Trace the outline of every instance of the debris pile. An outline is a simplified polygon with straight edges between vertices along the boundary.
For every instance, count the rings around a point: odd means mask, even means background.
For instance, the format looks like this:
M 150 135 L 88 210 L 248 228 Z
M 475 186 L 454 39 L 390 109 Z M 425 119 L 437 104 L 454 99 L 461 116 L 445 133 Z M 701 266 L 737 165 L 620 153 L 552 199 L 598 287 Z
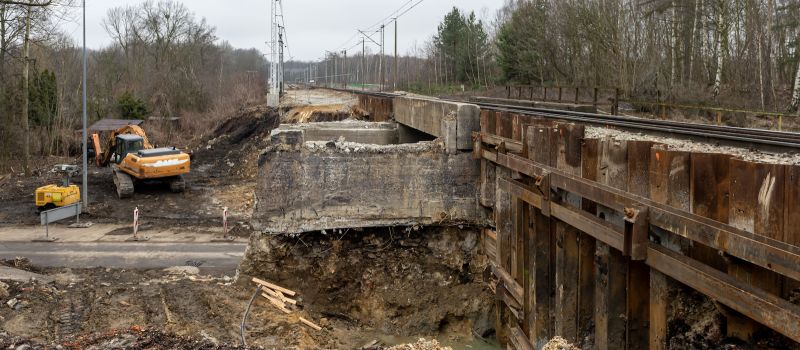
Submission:
M 410 344 L 406 344 L 398 345 L 388 348 L 388 350 L 452 350 L 452 348 L 443 346 L 439 344 L 438 340 L 427 340 L 421 337 L 416 343 Z
M 266 281 L 257 278 L 253 278 L 252 281 L 258 285 L 260 285 L 263 292 L 261 296 L 270 302 L 270 304 L 285 314 L 291 314 L 298 308 L 298 303 L 296 299 L 288 298 L 290 297 L 294 297 L 298 294 L 296 292 Z M 299 322 L 319 332 L 322 328 L 311 321 L 302 317 L 299 317 Z

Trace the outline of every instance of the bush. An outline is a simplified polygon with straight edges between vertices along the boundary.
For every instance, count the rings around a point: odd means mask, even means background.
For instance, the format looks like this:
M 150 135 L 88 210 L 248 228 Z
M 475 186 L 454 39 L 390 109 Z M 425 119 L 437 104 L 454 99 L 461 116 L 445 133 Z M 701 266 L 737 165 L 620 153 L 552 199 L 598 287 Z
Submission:
M 150 113 L 144 101 L 134 96 L 129 92 L 127 91 L 117 98 L 116 108 L 123 119 L 140 119 L 149 114 Z

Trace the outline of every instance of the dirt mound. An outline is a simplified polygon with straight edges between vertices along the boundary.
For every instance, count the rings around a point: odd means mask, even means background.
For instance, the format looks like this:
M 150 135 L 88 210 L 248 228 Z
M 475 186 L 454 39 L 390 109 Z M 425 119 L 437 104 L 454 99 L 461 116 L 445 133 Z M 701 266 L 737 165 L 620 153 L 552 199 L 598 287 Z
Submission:
M 288 111 L 283 121 L 286 123 L 301 123 L 328 122 L 348 120 L 362 120 L 365 116 L 365 112 L 355 107 L 350 107 L 340 104 L 332 105 L 319 105 L 296 107 Z
M 275 109 L 262 105 L 242 109 L 233 117 L 229 119 L 212 132 L 210 137 L 202 142 L 199 148 L 195 153 L 195 168 L 201 171 L 205 171 L 211 178 L 227 178 L 233 176 L 240 178 L 254 178 L 257 172 L 257 160 L 259 152 L 268 145 L 270 132 L 280 124 L 280 113 Z

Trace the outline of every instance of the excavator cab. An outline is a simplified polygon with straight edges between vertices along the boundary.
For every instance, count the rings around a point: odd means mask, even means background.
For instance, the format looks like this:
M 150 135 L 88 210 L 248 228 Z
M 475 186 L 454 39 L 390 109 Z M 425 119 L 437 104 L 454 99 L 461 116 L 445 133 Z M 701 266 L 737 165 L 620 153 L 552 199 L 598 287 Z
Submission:
M 140 136 L 131 134 L 122 134 L 116 136 L 116 140 L 114 152 L 115 156 L 114 161 L 118 165 L 122 160 L 126 158 L 129 153 L 133 153 L 135 154 L 140 151 L 145 149 L 144 139 Z

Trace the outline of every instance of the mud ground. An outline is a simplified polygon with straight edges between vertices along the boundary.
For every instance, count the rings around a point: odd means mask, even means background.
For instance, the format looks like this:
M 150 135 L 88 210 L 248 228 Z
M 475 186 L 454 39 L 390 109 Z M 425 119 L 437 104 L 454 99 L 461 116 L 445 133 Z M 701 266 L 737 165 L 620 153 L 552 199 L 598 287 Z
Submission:
M 384 337 L 435 337 L 447 344 L 472 344 L 492 335 L 493 297 L 481 277 L 485 264 L 478 252 L 477 234 L 472 230 L 428 228 L 418 230 L 343 232 L 289 236 L 256 236 L 252 238 L 260 248 L 252 249 L 241 268 L 241 276 L 203 276 L 193 267 L 178 267 L 161 270 L 88 269 L 38 268 L 21 259 L 3 264 L 47 275 L 55 279 L 54 283 L 12 282 L 0 287 L 0 323 L 5 333 L 0 333 L 0 345 L 25 342 L 51 348 L 60 345 L 67 349 L 110 348 L 109 344 L 127 344 L 123 348 L 147 348 L 190 349 L 200 348 L 229 349 L 241 344 L 239 330 L 242 316 L 255 288 L 248 276 L 256 276 L 297 291 L 299 305 L 293 314 L 286 315 L 274 308 L 264 298 L 257 298 L 247 319 L 246 340 L 251 347 L 314 349 L 355 349 L 374 342 L 376 350 L 393 344 L 383 342 Z M 301 316 L 324 327 L 320 332 L 299 323 Z M 7 304 L 11 300 L 17 303 L 12 307 Z
M 456 349 L 483 343 L 482 337 L 492 337 L 492 296 L 480 278 L 483 264 L 477 254 L 477 236 L 469 230 L 443 235 L 451 240 L 431 240 L 437 229 L 409 231 L 397 227 L 396 232 L 345 232 L 342 236 L 319 233 L 295 236 L 276 236 L 270 239 L 273 251 L 280 254 L 282 261 L 245 262 L 245 271 L 298 290 L 300 306 L 293 315 L 285 315 L 259 297 L 253 305 L 247 320 L 246 341 L 251 348 L 283 349 L 358 348 L 383 349 L 397 343 L 411 343 L 397 349 L 444 349 L 443 345 L 457 344 Z M 242 349 L 239 329 L 244 310 L 255 288 L 248 278 L 229 275 L 204 276 L 193 266 L 161 270 L 37 268 L 20 259 L 0 264 L 52 276 L 56 281 L 49 284 L 33 281 L 0 283 L 0 348 L 23 349 L 153 349 Z M 248 222 L 252 212 L 258 155 L 268 145 L 270 132 L 279 124 L 360 119 L 364 114 L 353 107 L 356 100 L 345 94 L 322 91 L 290 92 L 282 109 L 276 111 L 263 106 L 247 106 L 220 121 L 218 126 L 195 139 L 189 136 L 193 159 L 185 193 L 174 194 L 158 183 L 139 184 L 133 199 L 117 200 L 110 170 L 90 166 L 90 206 L 82 219 L 98 223 L 128 225 L 135 207 L 141 211 L 142 227 L 184 228 L 200 235 L 217 233 L 223 206 L 229 208 L 234 234 L 245 238 L 254 234 Z M 48 172 L 56 164 L 79 164 L 80 158 L 50 158 L 37 161 L 28 177 L 18 167 L 8 174 L 0 174 L 0 227 L 35 227 L 39 219 L 33 204 L 33 190 L 42 185 L 61 182 L 59 177 Z M 298 323 L 300 315 L 324 327 L 319 332 Z M 468 245 L 445 255 L 453 245 L 463 241 Z M 442 344 L 432 341 L 417 341 L 420 337 L 437 338 Z

